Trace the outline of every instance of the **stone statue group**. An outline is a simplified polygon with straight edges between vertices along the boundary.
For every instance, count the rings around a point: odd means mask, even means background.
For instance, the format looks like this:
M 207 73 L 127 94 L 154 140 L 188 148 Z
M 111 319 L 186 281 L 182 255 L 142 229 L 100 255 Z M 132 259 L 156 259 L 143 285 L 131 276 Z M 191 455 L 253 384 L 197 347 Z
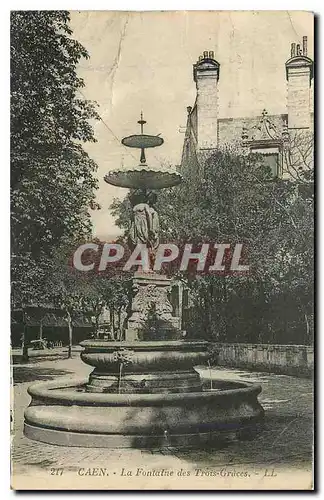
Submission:
M 130 195 L 130 200 L 133 213 L 131 225 L 128 237 L 128 243 L 131 250 L 135 248 L 137 244 L 145 244 L 150 250 L 153 255 L 159 244 L 159 218 L 155 206 L 157 200 L 157 196 L 153 191 L 137 190 Z

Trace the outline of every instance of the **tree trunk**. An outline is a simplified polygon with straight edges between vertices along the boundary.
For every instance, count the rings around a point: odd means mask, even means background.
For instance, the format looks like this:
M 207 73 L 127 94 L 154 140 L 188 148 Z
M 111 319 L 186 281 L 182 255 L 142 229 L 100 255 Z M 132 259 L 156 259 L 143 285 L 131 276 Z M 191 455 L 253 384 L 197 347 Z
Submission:
M 226 274 L 223 278 L 222 296 L 223 304 L 222 310 L 224 318 L 223 327 L 223 334 L 225 340 L 228 336 L 229 331 L 228 324 L 228 292 L 227 287 Z
M 114 340 L 115 338 L 115 324 L 114 309 L 112 306 L 110 309 L 110 316 L 111 330 L 113 338 Z
M 310 338 L 310 326 L 307 314 L 305 312 L 304 315 L 306 326 L 306 341 L 309 342 Z
M 99 322 L 99 315 L 96 315 L 95 318 L 95 338 L 99 339 L 98 338 Z
M 121 323 L 121 307 L 118 307 L 117 310 L 117 327 L 118 337 L 119 335 Z
M 28 362 L 29 358 L 28 353 L 28 345 L 27 336 L 26 317 L 25 312 L 24 310 L 22 315 L 23 317 L 23 328 L 22 347 L 22 359 L 24 362 Z
M 179 325 L 181 331 L 183 327 L 183 283 L 179 283 L 178 286 L 178 299 L 179 317 Z
M 43 321 L 41 318 L 40 322 L 39 335 L 39 340 L 42 340 L 43 334 Z
M 68 359 L 72 358 L 72 344 L 73 340 L 72 329 L 72 324 L 71 315 L 68 311 L 67 313 L 67 317 L 68 329 L 69 336 L 68 351 Z

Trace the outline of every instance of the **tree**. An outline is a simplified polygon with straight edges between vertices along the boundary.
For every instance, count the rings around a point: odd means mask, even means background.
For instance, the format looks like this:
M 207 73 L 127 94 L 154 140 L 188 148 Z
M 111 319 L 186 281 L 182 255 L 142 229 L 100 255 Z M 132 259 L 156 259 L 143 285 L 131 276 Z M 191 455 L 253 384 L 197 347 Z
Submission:
M 44 282 L 47 291 L 45 297 L 48 303 L 52 303 L 57 308 L 63 311 L 67 325 L 68 331 L 68 358 L 72 358 L 73 334 L 73 320 L 80 311 L 84 310 L 86 295 L 86 291 L 85 282 L 82 275 L 77 272 L 70 264 L 69 253 L 61 251 L 56 253 L 48 269 Z
M 54 255 L 43 278 L 43 299 L 61 309 L 65 314 L 69 334 L 68 349 L 68 357 L 72 357 L 73 333 L 73 322 L 80 314 L 95 317 L 95 334 L 98 333 L 99 320 L 104 308 L 108 307 L 113 314 L 117 311 L 118 321 L 116 330 L 120 330 L 120 319 L 122 310 L 129 305 L 128 295 L 130 287 L 129 274 L 121 271 L 119 267 L 109 267 L 104 271 L 100 272 L 98 268 L 100 261 L 101 251 L 95 252 L 90 250 L 84 257 L 84 263 L 94 262 L 95 265 L 93 271 L 81 271 L 73 267 L 73 253 L 76 248 L 69 245 L 58 250 Z M 93 240 L 99 245 L 105 245 L 97 239 Z
M 287 136 L 287 140 L 285 141 L 283 150 L 285 162 L 285 166 L 290 178 L 299 184 L 303 184 L 313 182 L 314 164 L 314 132 L 307 130 L 291 130 Z
M 22 342 L 22 356 L 24 361 L 28 362 L 28 339 L 26 335 L 27 330 L 26 325 L 26 309 L 28 305 L 44 304 L 44 284 L 46 279 L 47 269 L 45 258 L 39 262 L 31 259 L 29 254 L 25 255 L 20 255 L 12 254 L 11 261 L 11 309 L 21 310 Z
M 96 238 L 92 241 L 98 245 L 98 251 L 91 251 L 84 257 L 84 261 L 88 263 L 94 262 L 94 270 L 85 274 L 81 272 L 87 284 L 86 301 L 92 312 L 95 318 L 96 332 L 98 331 L 99 319 L 105 307 L 109 307 L 111 328 L 113 336 L 121 339 L 123 326 L 121 322 L 122 312 L 126 313 L 130 302 L 131 286 L 131 273 L 123 270 L 123 266 L 128 258 L 127 251 L 123 259 L 113 265 L 108 265 L 105 270 L 100 270 L 100 261 L 105 243 Z M 117 324 L 115 324 L 115 316 L 117 316 Z
M 129 292 L 128 294 L 129 284 L 127 278 L 123 279 L 123 275 L 117 275 L 113 277 L 103 274 L 98 273 L 94 274 L 90 274 L 85 277 L 86 283 L 84 292 L 85 296 L 81 307 L 85 311 L 89 312 L 95 319 L 95 334 L 98 335 L 99 323 L 100 317 L 106 307 L 108 307 L 110 312 L 110 321 L 112 334 L 114 338 L 117 336 L 121 339 L 122 328 L 121 319 L 122 312 L 125 311 L 129 303 Z M 117 314 L 117 324 L 115 324 L 115 314 Z
M 193 237 L 220 242 L 244 242 L 247 246 L 249 263 L 251 268 L 250 275 L 240 277 L 228 275 L 220 276 L 207 276 L 194 280 L 193 285 L 197 292 L 196 299 L 200 311 L 199 320 L 210 335 L 225 340 L 261 342 L 309 343 L 311 339 L 308 317 L 312 316 L 313 288 L 313 242 L 312 238 L 313 220 L 313 208 L 312 195 L 304 196 L 297 190 L 295 182 L 268 178 L 269 172 L 259 163 L 262 158 L 252 155 L 244 156 L 237 152 L 224 151 L 212 155 L 205 164 L 204 177 L 196 184 L 197 194 L 189 192 L 187 204 L 184 196 L 177 205 L 169 208 L 180 218 L 175 228 L 186 232 L 186 238 L 190 237 L 190 216 L 186 215 L 193 213 L 195 218 L 192 223 Z M 163 206 L 168 206 L 167 200 L 161 200 Z M 188 225 L 179 222 L 188 219 Z M 310 169 L 304 173 L 309 178 Z M 182 206 L 185 213 L 180 212 Z
M 94 104 L 83 98 L 80 92 L 85 83 L 77 76 L 76 67 L 81 58 L 89 58 L 85 48 L 73 38 L 69 23 L 69 13 L 64 11 L 13 11 L 11 15 L 11 216 L 12 252 L 13 298 L 14 302 L 26 303 L 30 300 L 38 284 L 31 279 L 31 275 L 42 275 L 57 248 L 61 246 L 90 234 L 91 226 L 89 207 L 94 205 L 94 194 L 97 184 L 94 174 L 97 167 L 83 148 L 82 143 L 95 141 L 91 121 L 98 118 Z

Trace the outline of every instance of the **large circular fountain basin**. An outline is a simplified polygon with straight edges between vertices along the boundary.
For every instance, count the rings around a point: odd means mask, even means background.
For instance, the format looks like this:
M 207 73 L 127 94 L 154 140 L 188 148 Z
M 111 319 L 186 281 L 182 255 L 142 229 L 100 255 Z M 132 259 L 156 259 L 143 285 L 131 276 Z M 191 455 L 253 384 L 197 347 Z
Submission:
M 257 399 L 257 395 L 261 392 L 261 387 L 247 382 L 213 381 L 213 389 L 205 389 L 200 392 L 165 394 L 135 394 L 89 393 L 85 392 L 86 380 L 55 381 L 34 384 L 27 390 L 33 399 L 25 414 L 24 434 L 32 439 L 52 444 L 67 446 L 125 448 L 138 448 L 172 446 L 194 446 L 218 441 L 243 430 L 255 428 L 256 424 L 263 417 L 263 410 Z

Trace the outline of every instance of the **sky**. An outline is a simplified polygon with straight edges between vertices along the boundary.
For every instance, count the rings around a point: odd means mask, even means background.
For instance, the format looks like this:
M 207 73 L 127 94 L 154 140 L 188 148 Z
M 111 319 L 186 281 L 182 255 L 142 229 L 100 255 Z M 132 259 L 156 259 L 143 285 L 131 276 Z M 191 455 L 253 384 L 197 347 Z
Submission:
M 123 198 L 127 191 L 107 184 L 103 181 L 104 174 L 123 165 L 126 169 L 139 163 L 139 150 L 124 147 L 120 141 L 124 137 L 140 131 L 137 121 L 142 109 L 147 123 L 144 132 L 155 135 L 160 133 L 164 140 L 163 146 L 147 151 L 148 164 L 164 161 L 176 165 L 180 163 L 187 114 L 186 107 L 194 105 L 196 90 L 192 75 L 192 66 L 204 50 L 213 50 L 220 65 L 219 95 L 219 117 L 258 116 L 265 107 L 269 114 L 286 113 L 287 89 L 284 63 L 290 56 L 290 46 L 292 42 L 301 43 L 304 35 L 308 35 L 308 56 L 313 58 L 313 16 L 310 12 L 295 11 L 184 11 L 158 12 L 72 11 L 71 24 L 76 39 L 83 44 L 90 54 L 90 60 L 81 60 L 77 71 L 86 83 L 82 93 L 86 98 L 96 101 L 102 121 L 94 123 L 96 143 L 85 145 L 85 149 L 98 165 L 99 188 L 97 192 L 97 200 L 101 206 L 101 210 L 92 212 L 94 235 L 107 240 L 120 233 L 109 210 L 113 197 Z

